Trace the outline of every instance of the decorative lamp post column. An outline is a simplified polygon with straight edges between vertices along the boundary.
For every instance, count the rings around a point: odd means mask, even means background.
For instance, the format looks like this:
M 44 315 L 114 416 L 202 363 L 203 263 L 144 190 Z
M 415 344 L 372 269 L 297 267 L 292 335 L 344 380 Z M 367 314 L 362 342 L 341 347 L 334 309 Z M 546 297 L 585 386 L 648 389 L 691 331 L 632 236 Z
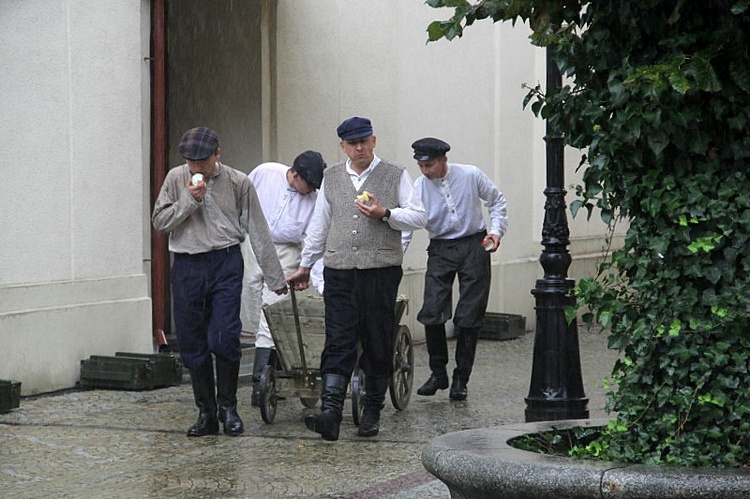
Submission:
M 536 321 L 532 373 L 529 393 L 526 398 L 526 422 L 589 418 L 588 399 L 585 395 L 582 380 L 577 327 L 576 321 L 567 324 L 564 310 L 567 305 L 575 305 L 576 300 L 572 293 L 575 282 L 566 275 L 572 259 L 566 247 L 570 244 L 565 202 L 563 149 L 565 136 L 552 130 L 548 120 L 546 131 L 546 164 L 547 186 L 544 192 L 546 199 L 542 238 L 543 251 L 539 259 L 544 270 L 544 277 L 536 282 L 536 287 L 530 292 L 535 296 Z M 562 76 L 548 48 L 546 52 L 546 89 L 561 88 Z

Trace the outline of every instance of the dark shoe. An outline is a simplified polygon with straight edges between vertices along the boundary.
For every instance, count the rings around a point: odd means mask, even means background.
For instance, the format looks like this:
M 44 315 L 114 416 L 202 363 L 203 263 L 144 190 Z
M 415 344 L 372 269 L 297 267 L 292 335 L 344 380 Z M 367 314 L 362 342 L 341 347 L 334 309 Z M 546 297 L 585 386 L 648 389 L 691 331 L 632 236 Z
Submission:
M 305 424 L 308 429 L 320 434 L 323 439 L 329 441 L 336 441 L 339 437 L 339 432 L 345 398 L 348 383 L 348 379 L 341 375 L 337 374 L 323 374 L 323 391 L 321 397 L 321 412 L 317 414 L 308 414 L 305 419 Z
M 244 432 L 244 425 L 236 410 L 236 407 L 220 407 L 218 418 L 223 423 L 224 433 L 229 436 L 236 436 Z
M 357 436 L 368 437 L 377 436 L 379 433 L 379 427 L 380 413 L 363 412 L 358 429 Z
M 335 441 L 339 439 L 339 435 L 340 425 L 342 417 L 331 410 L 327 410 L 317 414 L 308 414 L 305 419 L 305 424 L 308 429 L 314 432 L 319 433 L 324 440 L 331 441 Z
M 449 398 L 452 400 L 461 401 L 466 400 L 467 396 L 467 383 L 459 378 L 454 378 L 450 389 Z
M 215 415 L 207 412 L 200 412 L 196 424 L 189 428 L 187 432 L 187 436 L 192 437 L 200 437 L 210 435 L 217 435 L 219 432 L 219 423 Z
M 199 414 L 197 422 L 187 430 L 187 436 L 192 437 L 199 437 L 218 434 L 219 430 L 219 425 L 216 414 L 217 408 L 215 391 L 214 372 L 213 363 L 210 359 L 206 364 L 194 369 L 190 369 L 190 376 L 194 395 L 195 403 L 199 410 Z
M 417 394 L 424 396 L 433 396 L 439 390 L 448 388 L 449 384 L 447 374 L 437 375 L 433 373 L 427 381 L 418 389 Z

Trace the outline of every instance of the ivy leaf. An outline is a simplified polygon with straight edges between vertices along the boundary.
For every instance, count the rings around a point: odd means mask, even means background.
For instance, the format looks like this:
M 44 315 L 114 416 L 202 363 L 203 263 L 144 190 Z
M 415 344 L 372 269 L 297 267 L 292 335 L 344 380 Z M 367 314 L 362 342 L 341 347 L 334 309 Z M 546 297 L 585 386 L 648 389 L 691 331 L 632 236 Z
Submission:
M 721 90 L 722 86 L 709 60 L 703 55 L 696 54 L 688 64 L 688 71 L 695 79 L 700 89 L 707 92 L 717 92 Z
M 585 201 L 576 199 L 570 203 L 570 210 L 573 218 L 575 218 L 578 212 L 581 207 L 585 206 Z
M 629 92 L 621 80 L 616 79 L 613 75 L 607 83 L 610 95 L 611 106 L 615 108 L 619 107 L 625 103 L 629 98 Z
M 729 68 L 732 79 L 743 91 L 750 93 L 750 66 L 747 59 L 743 59 L 741 60 L 734 60 L 730 62 Z M 745 3 L 750 3 L 750 0 L 749 1 Z
M 662 153 L 669 143 L 669 139 L 666 133 L 662 131 L 658 131 L 647 135 L 647 141 L 649 146 L 653 152 L 658 158 Z
M 609 311 L 603 311 L 599 313 L 599 321 L 603 328 L 607 329 L 608 328 L 612 325 L 612 313 Z
M 671 86 L 675 90 L 683 95 L 689 91 L 691 87 L 689 80 L 680 73 L 671 73 L 668 78 Z
M 569 325 L 573 324 L 576 321 L 577 317 L 577 308 L 574 306 L 565 306 L 564 311 L 566 319 L 566 323 Z
M 707 278 L 711 284 L 716 285 L 721 278 L 721 270 L 716 267 L 710 267 L 706 269 L 706 274 L 705 274 Z
M 750 0 L 741 0 L 733 4 L 730 10 L 734 15 L 739 15 L 744 13 L 750 6 Z

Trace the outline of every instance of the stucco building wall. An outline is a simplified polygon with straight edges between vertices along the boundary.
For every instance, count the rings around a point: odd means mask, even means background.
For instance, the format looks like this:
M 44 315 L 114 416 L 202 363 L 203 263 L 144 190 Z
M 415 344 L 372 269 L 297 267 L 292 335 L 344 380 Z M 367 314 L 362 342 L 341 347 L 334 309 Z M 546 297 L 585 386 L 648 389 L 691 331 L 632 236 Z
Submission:
M 73 386 L 80 376 L 80 360 L 94 354 L 113 354 L 114 350 L 152 352 L 150 302 L 144 262 L 148 259 L 144 238 L 144 186 L 148 186 L 148 107 L 144 113 L 144 71 L 147 76 L 148 37 L 141 36 L 148 31 L 149 2 L 138 0 L 62 1 L 12 0 L 3 3 L 0 25 L 4 40 L 0 46 L 0 86 L 4 91 L 0 104 L 0 124 L 4 139 L 0 141 L 0 155 L 4 160 L 0 208 L 0 378 L 21 380 L 24 395 Z

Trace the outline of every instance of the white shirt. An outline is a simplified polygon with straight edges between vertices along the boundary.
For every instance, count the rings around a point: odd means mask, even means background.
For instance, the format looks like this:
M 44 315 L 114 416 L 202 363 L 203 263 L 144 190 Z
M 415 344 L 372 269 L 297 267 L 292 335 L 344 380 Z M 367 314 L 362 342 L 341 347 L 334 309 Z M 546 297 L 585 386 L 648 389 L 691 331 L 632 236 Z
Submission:
M 261 206 L 269 227 L 274 243 L 287 244 L 301 244 L 304 239 L 307 228 L 314 209 L 318 193 L 314 191 L 304 196 L 290 187 L 287 178 L 288 166 L 273 162 L 267 162 L 259 165 L 247 175 L 256 189 Z
M 391 208 L 391 215 L 387 223 L 395 230 L 410 231 L 423 228 L 427 218 L 427 213 L 421 199 L 415 190 L 409 172 L 404 168 L 398 188 L 399 207 Z M 309 226 L 302 253 L 301 266 L 309 269 L 324 254 L 328 232 L 331 221 L 331 207 L 325 196 L 325 180 L 323 180 L 316 204 L 314 213 Z M 373 161 L 360 175 L 351 168 L 351 161 L 347 160 L 346 169 L 356 190 L 360 188 L 370 174 L 380 162 L 380 158 L 375 155 Z
M 489 211 L 490 221 L 488 233 L 502 237 L 505 233 L 508 225 L 506 201 L 502 193 L 485 173 L 476 166 L 448 163 L 446 175 L 442 178 L 431 180 L 421 175 L 415 182 L 415 188 L 428 210 L 428 220 L 426 226 L 430 239 L 455 239 L 475 234 L 487 228 L 482 211 L 482 200 Z M 410 240 L 412 234 L 405 234 L 403 239 Z

